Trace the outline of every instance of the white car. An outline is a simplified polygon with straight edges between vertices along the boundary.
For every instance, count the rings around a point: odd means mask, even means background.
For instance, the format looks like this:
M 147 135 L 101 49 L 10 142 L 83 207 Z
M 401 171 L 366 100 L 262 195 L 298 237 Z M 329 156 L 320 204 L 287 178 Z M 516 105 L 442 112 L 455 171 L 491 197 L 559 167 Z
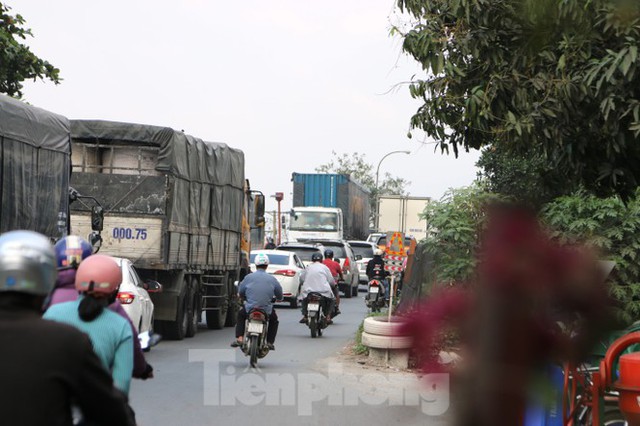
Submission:
M 283 290 L 283 299 L 288 302 L 292 308 L 297 308 L 298 304 L 297 299 L 299 292 L 300 277 L 301 273 L 304 269 L 304 265 L 296 253 L 282 250 L 253 250 L 250 254 L 250 266 L 252 271 L 256 270 L 254 261 L 257 254 L 262 253 L 266 254 L 269 258 L 269 265 L 266 271 L 277 279 Z
M 154 281 L 143 282 L 138 275 L 131 261 L 127 259 L 119 258 L 114 258 L 121 268 L 123 277 L 116 300 L 118 300 L 138 331 L 139 336 L 146 334 L 147 336 L 153 334 L 154 306 L 148 292 L 159 292 L 162 288 L 160 284 Z M 141 339 L 141 344 L 144 350 L 149 349 L 148 344 L 148 339 Z
M 360 255 L 361 259 L 356 262 L 358 266 L 359 276 L 359 284 L 367 284 L 369 280 L 366 274 L 366 270 L 368 262 L 373 258 L 374 251 L 379 248 L 375 243 L 367 241 L 348 241 L 353 250 L 356 255 Z

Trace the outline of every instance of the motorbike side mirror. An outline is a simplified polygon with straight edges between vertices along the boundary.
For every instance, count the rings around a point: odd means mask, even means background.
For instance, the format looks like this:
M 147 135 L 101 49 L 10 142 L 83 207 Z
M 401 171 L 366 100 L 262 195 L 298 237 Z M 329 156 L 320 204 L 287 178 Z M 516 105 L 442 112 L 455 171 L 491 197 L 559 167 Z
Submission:
M 149 293 L 158 293 L 162 292 L 162 285 L 158 282 L 154 280 L 148 279 L 143 282 L 143 288 Z

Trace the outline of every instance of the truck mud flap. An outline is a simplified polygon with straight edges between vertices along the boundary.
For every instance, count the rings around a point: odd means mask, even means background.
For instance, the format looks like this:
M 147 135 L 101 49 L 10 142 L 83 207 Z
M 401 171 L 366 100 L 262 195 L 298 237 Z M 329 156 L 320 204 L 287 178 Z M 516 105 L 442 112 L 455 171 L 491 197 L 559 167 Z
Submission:
M 178 291 L 174 290 L 167 290 L 153 296 L 154 310 L 154 316 L 155 320 L 165 321 L 175 321 L 177 306 L 179 295 Z

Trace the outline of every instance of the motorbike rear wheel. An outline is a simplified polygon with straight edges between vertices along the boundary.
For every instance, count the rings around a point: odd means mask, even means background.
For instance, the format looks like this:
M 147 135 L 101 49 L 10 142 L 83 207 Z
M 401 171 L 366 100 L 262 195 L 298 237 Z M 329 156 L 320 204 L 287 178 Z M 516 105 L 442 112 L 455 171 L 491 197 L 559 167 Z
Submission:
M 254 335 L 250 337 L 250 363 L 251 367 L 256 368 L 257 366 L 258 354 L 259 350 L 258 343 L 258 336 Z
M 624 416 L 617 407 L 612 407 L 610 408 L 606 408 L 604 413 L 603 426 L 627 426 L 628 424 Z
M 315 338 L 317 337 L 319 328 L 316 320 L 316 316 L 313 316 L 309 318 L 309 326 L 310 330 L 311 338 Z

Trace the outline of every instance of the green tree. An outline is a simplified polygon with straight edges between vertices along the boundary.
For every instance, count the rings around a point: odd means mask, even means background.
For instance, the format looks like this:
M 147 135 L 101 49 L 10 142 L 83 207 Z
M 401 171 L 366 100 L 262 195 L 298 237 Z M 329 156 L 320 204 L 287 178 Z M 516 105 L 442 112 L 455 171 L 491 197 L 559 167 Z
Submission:
M 619 302 L 621 319 L 627 322 L 637 321 L 640 316 L 640 190 L 635 195 L 625 204 L 618 197 L 600 198 L 584 193 L 561 197 L 546 205 L 542 215 L 544 221 L 552 230 L 556 238 L 567 244 L 586 244 L 598 250 L 602 257 L 617 262 L 611 278 L 611 293 Z
M 439 142 L 443 150 L 475 149 L 496 144 L 510 149 L 534 146 L 548 166 L 581 183 L 589 190 L 599 195 L 620 194 L 626 197 L 632 195 L 640 180 L 640 75 L 638 65 L 638 44 L 640 40 L 640 1 L 631 0 L 398 0 L 399 9 L 412 17 L 408 29 L 395 28 L 403 37 L 403 49 L 421 63 L 427 76 L 410 84 L 410 95 L 424 103 L 411 118 L 411 127 L 424 130 Z
M 427 224 L 427 238 L 420 243 L 426 245 L 426 249 L 433 257 L 434 272 L 437 281 L 441 283 L 450 283 L 465 282 L 470 280 L 475 269 L 477 260 L 476 251 L 480 242 L 480 236 L 485 226 L 487 217 L 486 207 L 491 203 L 505 200 L 502 196 L 490 193 L 478 182 L 473 185 L 465 188 L 450 189 L 439 201 L 430 202 L 422 215 Z
M 476 164 L 480 169 L 478 176 L 485 184 L 488 191 L 503 195 L 537 209 L 547 202 L 551 201 L 557 197 L 575 192 L 578 188 L 577 182 L 549 165 L 541 154 L 531 147 L 521 152 L 515 152 L 508 150 L 502 145 L 492 145 L 483 149 L 480 158 Z
M 26 40 L 27 36 L 33 37 L 31 30 L 24 27 L 25 21 L 21 15 L 17 14 L 15 16 L 10 13 L 11 8 L 4 3 L 0 3 L 0 92 L 16 98 L 22 98 L 23 81 L 30 79 L 49 79 L 56 84 L 60 84 L 59 70 L 47 61 L 36 56 L 26 45 L 22 44 L 20 40 Z
M 317 173 L 332 173 L 349 175 L 360 183 L 370 191 L 371 221 L 374 223 L 377 199 L 379 195 L 406 195 L 406 186 L 411 182 L 399 177 L 394 177 L 386 172 L 382 178 L 379 177 L 378 187 L 376 187 L 376 179 L 374 166 L 366 161 L 366 154 L 362 154 L 355 152 L 352 154 L 339 154 L 332 150 L 333 157 L 329 162 L 319 166 L 315 169 Z

